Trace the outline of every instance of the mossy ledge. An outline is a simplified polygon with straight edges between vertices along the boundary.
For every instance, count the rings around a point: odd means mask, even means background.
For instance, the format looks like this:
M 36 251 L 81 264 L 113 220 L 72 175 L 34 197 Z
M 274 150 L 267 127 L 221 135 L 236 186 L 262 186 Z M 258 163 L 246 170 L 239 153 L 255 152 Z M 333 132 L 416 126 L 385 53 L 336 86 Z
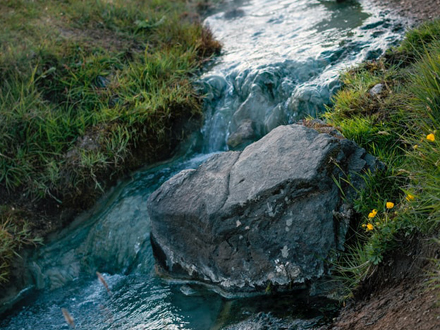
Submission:
M 192 81 L 199 73 L 204 62 L 220 51 L 220 45 L 201 24 L 200 13 L 210 8 L 208 2 L 155 0 L 76 1 L 8 0 L 0 4 L 0 119 L 0 284 L 7 281 L 12 260 L 22 246 L 41 242 L 37 238 L 66 225 L 78 213 L 91 207 L 98 197 L 119 179 L 134 169 L 170 156 L 178 144 L 187 134 L 201 123 L 201 96 L 194 91 Z

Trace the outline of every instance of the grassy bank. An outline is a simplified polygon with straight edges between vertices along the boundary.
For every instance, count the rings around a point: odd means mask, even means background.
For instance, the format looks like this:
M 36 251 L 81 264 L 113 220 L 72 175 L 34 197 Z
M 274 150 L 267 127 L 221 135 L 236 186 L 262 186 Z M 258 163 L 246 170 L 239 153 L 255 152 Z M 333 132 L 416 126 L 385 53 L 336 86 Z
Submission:
M 379 61 L 366 63 L 345 73 L 343 77 L 344 86 L 334 99 L 334 106 L 325 116 L 327 121 L 340 129 L 344 136 L 355 141 L 386 164 L 385 170 L 365 175 L 366 189 L 360 192 L 359 198 L 355 202 L 355 208 L 359 215 L 359 221 L 354 224 L 352 237 L 350 237 L 347 252 L 340 258 L 337 267 L 342 280 L 347 284 L 348 292 L 354 289 L 371 277 L 384 261 L 391 262 L 393 257 L 410 252 L 421 238 L 427 242 L 438 237 L 440 218 L 440 157 L 440 34 L 440 21 L 434 21 L 409 32 L 400 47 L 391 50 Z
M 200 96 L 196 95 L 191 82 L 205 60 L 220 50 L 220 46 L 212 37 L 211 33 L 201 26 L 198 11 L 207 7 L 207 2 L 159 0 L 64 0 L 8 0 L 0 2 L 0 166 L 0 283 L 7 277 L 10 261 L 22 244 L 35 242 L 29 237 L 29 232 L 47 232 L 56 227 L 60 213 L 67 219 L 76 211 L 88 208 L 107 187 L 129 171 L 169 155 L 186 133 L 185 124 L 201 118 Z

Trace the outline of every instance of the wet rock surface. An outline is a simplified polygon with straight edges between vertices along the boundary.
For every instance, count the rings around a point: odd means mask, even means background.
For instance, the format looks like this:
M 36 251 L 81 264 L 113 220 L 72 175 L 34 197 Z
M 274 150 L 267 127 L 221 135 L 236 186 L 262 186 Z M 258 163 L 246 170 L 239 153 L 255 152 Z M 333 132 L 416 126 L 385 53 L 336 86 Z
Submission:
M 326 262 L 332 250 L 342 247 L 352 211 L 343 201 L 340 192 L 334 180 L 348 173 L 359 173 L 368 168 L 374 169 L 378 164 L 374 158 L 350 141 L 333 137 L 299 125 L 279 127 L 257 142 L 250 145 L 241 152 L 227 152 L 212 157 L 197 169 L 184 171 L 169 180 L 149 197 L 148 206 L 151 222 L 153 249 L 161 267 L 172 275 L 214 283 L 231 292 L 263 291 L 268 285 L 285 286 L 292 283 L 300 286 L 323 277 L 327 274 Z M 353 184 L 359 189 L 362 180 L 354 180 Z
M 253 142 L 254 137 L 255 139 L 255 134 L 253 126 L 253 122 L 250 120 L 244 120 L 240 126 L 237 130 L 237 131 L 230 135 L 227 142 L 228 146 L 233 150 L 233 149 L 244 146 Z

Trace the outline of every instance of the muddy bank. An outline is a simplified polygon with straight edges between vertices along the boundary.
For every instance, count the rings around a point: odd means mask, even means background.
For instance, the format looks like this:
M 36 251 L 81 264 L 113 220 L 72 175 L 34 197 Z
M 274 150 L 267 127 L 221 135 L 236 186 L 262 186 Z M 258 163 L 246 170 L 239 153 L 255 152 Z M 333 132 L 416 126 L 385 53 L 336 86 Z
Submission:
M 427 291 L 422 276 L 419 281 L 406 280 L 395 287 L 386 287 L 383 291 L 373 294 L 369 298 L 356 303 L 346 308 L 342 313 L 339 320 L 330 328 L 334 330 L 351 329 L 368 329 L 375 330 L 390 329 L 434 330 L 440 328 L 440 308 L 436 301 L 440 292 L 439 290 L 431 291 Z
M 439 305 L 440 290 L 432 285 L 430 273 L 433 268 L 432 259 L 438 258 L 440 251 L 440 246 L 427 237 L 417 237 L 406 243 L 402 239 L 402 245 L 398 252 L 387 256 L 384 261 L 375 271 L 372 276 L 365 281 L 355 294 L 355 298 L 348 301 L 346 306 L 332 325 L 320 329 L 322 330 L 367 329 L 377 330 L 382 329 L 407 329 L 432 330 L 440 328 L 440 303 Z

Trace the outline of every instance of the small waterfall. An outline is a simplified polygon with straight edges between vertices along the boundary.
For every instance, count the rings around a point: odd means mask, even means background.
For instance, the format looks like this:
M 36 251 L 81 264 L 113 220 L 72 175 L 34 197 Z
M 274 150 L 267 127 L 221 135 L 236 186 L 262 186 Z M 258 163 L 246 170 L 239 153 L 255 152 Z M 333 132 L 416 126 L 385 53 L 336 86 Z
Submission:
M 205 108 L 206 120 L 203 130 L 204 138 L 204 151 L 209 152 L 239 148 L 260 138 L 279 125 L 293 123 L 307 116 L 316 117 L 325 110 L 325 105 L 329 105 L 331 98 L 340 86 L 338 76 L 340 71 L 362 61 L 376 58 L 400 39 L 403 31 L 402 26 L 392 19 L 366 11 L 358 1 L 347 1 L 340 3 L 333 1 L 278 1 L 256 0 L 251 2 L 229 2 L 225 11 L 207 18 L 206 23 L 224 44 L 224 54 L 213 69 L 202 77 L 200 89 L 206 96 Z

